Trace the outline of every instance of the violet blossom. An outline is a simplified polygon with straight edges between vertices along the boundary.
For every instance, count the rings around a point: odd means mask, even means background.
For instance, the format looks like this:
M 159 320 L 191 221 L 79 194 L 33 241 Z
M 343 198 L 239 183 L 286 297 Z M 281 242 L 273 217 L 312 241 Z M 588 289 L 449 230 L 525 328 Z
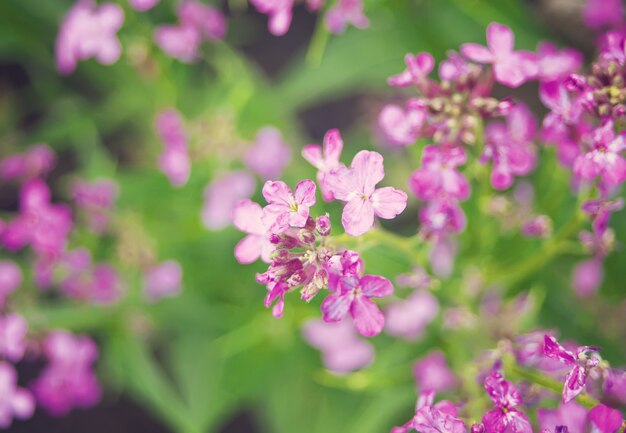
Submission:
M 508 430 L 514 433 L 532 433 L 532 428 L 526 415 L 517 408 L 522 402 L 521 394 L 517 388 L 510 382 L 504 379 L 501 373 L 497 371 L 493 371 L 484 381 L 484 386 L 492 401 L 496 407 L 488 412 L 483 416 L 482 421 L 486 433 L 503 433 Z
M 87 216 L 87 225 L 89 229 L 96 233 L 102 233 L 106 231 L 110 222 L 110 214 L 118 195 L 118 186 L 115 181 L 107 179 L 102 179 L 91 182 L 80 180 L 73 183 L 71 190 L 71 195 L 76 204 L 80 209 L 84 210 Z
M 280 178 L 284 169 L 291 160 L 291 150 L 288 144 L 284 142 L 281 134 L 279 130 L 273 127 L 268 126 L 261 129 L 256 136 L 255 143 L 246 152 L 243 158 L 244 162 L 249 169 L 265 180 L 271 179 Z
M 213 180 L 204 190 L 204 202 L 201 213 L 201 216 L 204 226 L 211 230 L 219 230 L 224 228 L 231 223 L 232 213 L 237 203 L 242 199 L 249 198 L 254 193 L 256 186 L 256 182 L 254 176 L 246 171 L 241 170 L 222 174 Z
M 322 146 L 315 144 L 306 145 L 302 150 L 302 157 L 306 160 L 318 170 L 317 175 L 317 179 L 323 199 L 326 201 L 332 201 L 334 196 L 328 184 L 327 178 L 332 170 L 344 165 L 339 161 L 343 147 L 343 142 L 339 130 L 333 129 L 327 131 L 324 136 Z
M 291 227 L 301 228 L 305 225 L 309 216 L 309 208 L 315 204 L 316 200 L 315 195 L 316 191 L 316 187 L 314 182 L 310 180 L 303 180 L 297 184 L 293 193 L 287 184 L 281 181 L 268 181 L 264 184 L 262 192 L 264 197 L 268 203 L 263 210 L 263 222 L 272 233 L 280 233 Z
M 439 351 L 432 351 L 414 364 L 412 371 L 419 389 L 426 390 L 433 390 L 437 392 L 446 391 L 453 389 L 458 385 L 458 380 L 449 368 L 446 361 L 445 355 Z
M 157 301 L 165 297 L 175 297 L 181 292 L 182 276 L 182 269 L 179 263 L 174 260 L 167 260 L 151 267 L 147 269 L 144 275 L 144 281 L 143 292 L 145 297 L 152 302 Z
M 393 301 L 385 310 L 385 331 L 389 334 L 398 337 L 402 337 L 411 340 L 415 340 L 421 337 L 427 325 L 433 321 L 437 316 L 439 311 L 439 304 L 436 298 L 429 292 L 425 290 L 417 290 L 405 300 L 401 301 Z
M 29 148 L 26 152 L 10 155 L 0 161 L 0 179 L 5 180 L 11 180 L 21 178 L 27 179 L 41 177 L 45 176 L 53 169 L 56 162 L 56 156 L 53 150 L 45 144 L 35 144 Z
M 11 364 L 4 362 L 0 362 L 0 428 L 8 428 L 12 423 L 13 418 L 23 419 L 27 419 L 31 417 L 35 410 L 35 402 L 31 393 L 27 390 L 17 386 L 17 374 L 15 369 Z
M 171 184 L 176 187 L 181 187 L 186 184 L 190 176 L 191 166 L 187 145 L 187 138 L 183 127 L 181 115 L 175 109 L 168 109 L 160 112 L 156 119 L 156 129 L 164 145 L 164 149 L 159 159 L 159 167 L 163 173 L 167 176 Z
M 350 23 L 357 28 L 362 29 L 369 26 L 369 20 L 363 12 L 363 4 L 362 0 L 336 0 L 335 5 L 329 9 L 325 16 L 325 24 L 329 31 L 336 34 L 342 33 Z
M 413 429 L 421 433 L 466 433 L 467 428 L 464 422 L 458 418 L 458 409 L 451 401 L 444 400 L 434 404 L 435 390 L 425 390 L 420 394 L 415 407 L 415 413 L 414 417 L 402 426 L 394 427 L 390 433 L 407 433 Z

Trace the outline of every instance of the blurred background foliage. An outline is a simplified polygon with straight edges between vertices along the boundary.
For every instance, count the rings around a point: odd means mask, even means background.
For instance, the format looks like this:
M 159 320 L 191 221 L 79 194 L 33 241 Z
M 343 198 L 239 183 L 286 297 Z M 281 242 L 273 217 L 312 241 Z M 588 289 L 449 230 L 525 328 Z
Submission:
M 288 298 L 285 317 L 276 321 L 262 305 L 264 291 L 253 278 L 263 265 L 241 267 L 233 258 L 232 249 L 241 235 L 233 229 L 209 233 L 200 222 L 203 188 L 216 174 L 237 166 L 217 155 L 194 164 L 189 184 L 175 190 L 155 167 L 161 146 L 153 128 L 155 112 L 172 105 L 199 128 L 191 139 L 209 143 L 225 152 L 237 141 L 252 140 L 257 130 L 266 125 L 278 126 L 294 149 L 294 160 L 284 178 L 290 184 L 315 173 L 297 154 L 304 143 L 319 142 L 326 129 L 340 127 L 347 145 L 345 161 L 360 149 L 377 146 L 372 126 L 383 102 L 394 99 L 385 78 L 403 69 L 403 54 L 429 50 L 438 60 L 465 41 L 483 42 L 486 24 L 494 20 L 513 27 L 519 48 L 534 49 L 538 41 L 548 38 L 563 42 L 569 35 L 550 33 L 539 3 L 511 0 L 366 0 L 371 27 L 363 31 L 352 29 L 337 37 L 320 34 L 315 16 L 298 6 L 290 32 L 282 39 L 267 34 L 266 18 L 246 8 L 246 2 L 234 0 L 220 6 L 228 13 L 229 29 L 226 41 L 204 46 L 201 61 L 188 65 L 166 57 L 151 41 L 156 24 L 174 21 L 174 0 L 164 0 L 148 13 L 136 13 L 122 0 L 127 19 L 119 35 L 124 48 L 122 59 L 108 68 L 91 61 L 83 62 L 71 77 L 61 77 L 54 68 L 53 46 L 59 23 L 73 1 L 1 0 L 0 5 L 0 145 L 3 155 L 37 142 L 46 142 L 61 155 L 52 181 L 56 197 L 67 197 L 67 179 L 77 174 L 88 179 L 113 176 L 121 185 L 118 215 L 131 233 L 125 257 L 108 244 L 82 235 L 79 243 L 93 247 L 95 256 L 115 258 L 123 270 L 132 251 L 152 244 L 160 258 L 177 258 L 184 268 L 184 290 L 180 297 L 145 306 L 139 299 L 139 276 L 126 266 L 129 295 L 119 304 L 109 307 L 77 306 L 56 301 L 35 305 L 25 312 L 34 327 L 65 327 L 94 335 L 102 348 L 98 371 L 108 389 L 93 421 L 78 412 L 61 421 L 37 418 L 14 426 L 14 431 L 28 431 L 43 422 L 52 431 L 111 431 L 234 432 L 317 433 L 340 432 L 379 433 L 409 418 L 416 392 L 410 371 L 411 363 L 435 346 L 445 351 L 455 372 L 472 379 L 465 366 L 480 350 L 493 346 L 495 336 L 476 329 L 461 331 L 442 330 L 441 319 L 431 325 L 424 340 L 407 344 L 382 335 L 374 340 L 378 357 L 368 370 L 338 377 L 323 370 L 318 353 L 303 342 L 299 329 L 306 319 L 319 316 L 319 299 L 308 306 Z M 564 336 L 603 346 L 603 355 L 616 364 L 625 363 L 624 324 L 609 321 L 624 316 L 622 271 L 626 266 L 624 254 L 610 256 L 601 299 L 582 303 L 571 295 L 570 271 L 579 251 L 570 255 L 540 264 L 531 273 L 501 284 L 507 297 L 527 290 L 534 305 L 519 322 L 522 332 L 539 326 L 559 329 Z M 467 265 L 514 270 L 516 263 L 534 255 L 542 243 L 501 231 L 479 211 L 480 203 L 465 206 L 470 228 L 459 238 L 462 259 L 451 278 L 441 283 L 435 295 L 446 305 L 467 305 L 479 315 L 479 300 L 466 295 Z M 556 232 L 575 210 L 566 172 L 557 167 L 552 149 L 545 148 L 533 183 L 545 192 L 534 206 L 554 218 Z M 368 272 L 393 277 L 412 268 L 414 259 L 383 245 L 364 249 Z M 418 165 L 419 152 L 389 152 L 386 183 L 404 188 L 409 173 Z M 390 230 L 409 235 L 415 233 L 417 202 L 413 203 Z M 15 208 L 18 193 L 3 185 L 0 196 L 3 211 Z M 514 93 L 539 110 L 535 88 L 528 86 Z M 131 420 L 140 415 L 157 421 L 145 425 L 114 420 L 106 414 Z M 316 211 L 329 210 L 337 223 L 340 207 L 318 203 Z M 619 241 L 626 230 L 624 218 L 613 219 Z M 148 409 L 149 416 L 138 409 L 135 402 Z M 131 407 L 129 415 L 119 407 Z

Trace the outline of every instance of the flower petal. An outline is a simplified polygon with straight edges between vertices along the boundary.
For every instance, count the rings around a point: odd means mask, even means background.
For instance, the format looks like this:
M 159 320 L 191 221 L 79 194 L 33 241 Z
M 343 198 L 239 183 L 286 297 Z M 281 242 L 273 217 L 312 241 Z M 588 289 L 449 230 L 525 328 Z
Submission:
M 510 28 L 501 24 L 493 22 L 487 28 L 487 44 L 490 50 L 495 56 L 502 55 L 506 55 L 513 51 L 514 43 L 514 34 Z
M 386 278 L 380 276 L 370 275 L 364 275 L 360 280 L 360 286 L 364 295 L 368 297 L 384 298 L 393 294 L 394 289 L 392 283 Z
M 394 218 L 402 212 L 403 212 L 407 204 L 407 194 L 403 191 L 390 187 L 385 187 L 376 190 L 372 195 L 371 199 L 372 201 L 372 206 L 376 215 L 381 218 L 388 219 Z
M 472 43 L 465 43 L 461 45 L 460 51 L 463 55 L 469 59 L 476 62 L 481 63 L 493 63 L 493 56 L 489 49 L 484 46 L 478 44 Z
M 354 322 L 355 327 L 360 334 L 364 336 L 373 336 L 379 334 L 383 328 L 384 324 L 384 316 L 376 304 L 368 298 L 364 296 L 357 296 L 353 301 L 350 307 L 350 312 Z
M 359 236 L 370 230 L 374 222 L 374 209 L 370 200 L 365 200 L 360 197 L 357 197 L 347 203 L 343 210 L 342 217 L 342 223 L 346 233 L 352 236 Z
M 325 322 L 338 322 L 348 313 L 351 303 L 350 296 L 347 295 L 331 294 L 325 298 L 321 305 L 322 317 Z
M 384 177 L 383 156 L 377 152 L 363 150 L 356 154 L 351 164 L 351 169 L 353 170 L 355 178 L 355 185 L 358 191 L 359 192 L 369 196 L 374 192 L 376 184 L 380 182 Z
M 306 207 L 310 207 L 314 205 L 316 201 L 316 184 L 311 180 L 307 179 L 300 182 L 296 185 L 294 195 L 296 203 Z
M 236 246 L 234 252 L 235 257 L 239 263 L 243 264 L 247 264 L 251 263 L 255 261 L 260 257 L 262 251 L 262 247 L 263 237 L 256 235 L 249 235 L 239 241 L 239 242 Z
M 285 206 L 289 206 L 291 202 L 292 198 L 292 192 L 288 185 L 281 181 L 267 181 L 264 185 L 262 191 L 263 196 L 269 204 L 279 204 Z

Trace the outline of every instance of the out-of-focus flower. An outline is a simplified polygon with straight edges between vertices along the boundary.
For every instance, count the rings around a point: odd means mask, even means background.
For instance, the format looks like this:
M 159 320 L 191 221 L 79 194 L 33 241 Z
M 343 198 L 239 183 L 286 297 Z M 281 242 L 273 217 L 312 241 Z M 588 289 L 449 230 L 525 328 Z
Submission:
M 101 389 L 92 368 L 98 356 L 98 351 L 96 345 L 88 336 L 76 336 L 64 331 L 54 331 L 47 336 L 43 344 L 43 350 L 49 362 L 42 373 L 33 384 L 32 388 L 38 403 L 54 416 L 61 416 L 67 414 L 73 407 L 89 407 L 95 404 L 100 399 Z
M 183 127 L 181 115 L 175 109 L 168 109 L 160 112 L 156 119 L 156 129 L 164 145 L 164 149 L 159 159 L 159 167 L 175 187 L 181 187 L 186 184 L 190 176 L 191 166 L 187 145 L 187 138 Z
M 537 416 L 539 423 L 541 429 L 555 430 L 557 426 L 567 426 L 569 433 L 584 433 L 586 428 L 587 420 L 587 410 L 583 407 L 574 401 L 570 402 L 565 404 L 560 404 L 557 409 L 551 409 L 539 408 L 537 411 Z
M 201 41 L 200 35 L 195 29 L 178 25 L 162 25 L 155 30 L 154 39 L 157 45 L 169 56 L 177 59 L 183 62 L 188 63 L 192 62 L 197 58 L 197 54 Z
M 425 433 L 466 433 L 467 428 L 464 422 L 457 418 L 458 412 L 457 407 L 449 401 L 444 400 L 434 404 L 435 390 L 422 390 L 415 407 L 415 416 L 402 426 L 394 427 L 390 433 L 407 433 L 412 430 L 414 430 Z
M 394 301 L 385 309 L 385 328 L 386 332 L 393 336 L 402 337 L 412 340 L 419 338 L 423 333 L 427 325 L 435 319 L 439 311 L 439 304 L 436 298 L 429 292 L 425 290 L 418 290 L 404 301 Z
M 386 139 L 391 145 L 402 146 L 406 146 L 412 144 L 419 138 L 421 129 L 426 116 L 425 111 L 410 107 L 408 106 L 406 110 L 399 106 L 394 104 L 387 104 L 381 111 L 378 118 L 378 125 L 384 134 Z
M 267 181 L 263 188 L 262 193 L 268 204 L 263 210 L 263 222 L 272 233 L 280 233 L 291 227 L 299 228 L 304 227 L 309 216 L 309 208 L 315 204 L 316 187 L 314 182 L 308 179 L 302 181 L 297 184 L 293 193 L 288 185 L 281 181 Z
M 583 298 L 594 296 L 602 283 L 604 274 L 602 259 L 594 256 L 594 258 L 580 262 L 576 266 L 572 274 L 572 285 L 576 294 Z
M 437 392 L 450 390 L 457 386 L 458 382 L 454 375 L 447 365 L 445 357 L 443 353 L 439 351 L 433 351 L 416 362 L 413 367 L 413 372 L 418 388 L 424 390 L 433 390 Z
M 411 54 L 405 55 L 405 59 L 406 69 L 399 74 L 390 77 L 387 81 L 389 85 L 396 87 L 405 87 L 415 85 L 422 88 L 430 73 L 433 69 L 435 64 L 434 57 L 429 53 L 423 52 L 415 55 Z
M 178 15 L 180 19 L 180 24 L 184 27 L 193 28 L 205 39 L 212 41 L 220 40 L 225 36 L 227 29 L 227 22 L 222 12 L 215 8 L 194 0 L 185 0 L 181 2 L 178 11 Z
M 339 374 L 343 374 L 366 367 L 371 363 L 374 358 L 374 349 L 371 344 L 358 338 L 350 321 L 345 319 L 337 323 L 327 323 L 318 319 L 308 320 L 302 330 L 304 336 L 307 341 L 322 352 L 324 366 L 329 370 Z
M 108 228 L 110 220 L 110 212 L 114 204 L 118 194 L 118 186 L 115 181 L 107 179 L 102 179 L 91 182 L 80 180 L 76 181 L 72 186 L 71 191 L 71 195 L 77 206 L 85 211 L 87 215 L 87 224 L 90 229 L 96 233 L 103 233 Z
M 374 216 L 386 219 L 393 219 L 406 208 L 407 200 L 407 194 L 403 191 L 390 187 L 376 189 L 376 185 L 384 178 L 383 156 L 378 153 L 370 151 L 360 151 L 354 158 L 350 168 L 340 167 L 333 170 L 326 179 L 329 187 L 336 199 L 346 202 L 342 215 L 342 223 L 347 233 L 352 236 L 359 236 L 370 230 L 374 223 Z
M 349 24 L 361 29 L 365 28 L 369 26 L 369 20 L 363 12 L 363 5 L 362 0 L 337 0 L 336 4 L 326 12 L 325 21 L 326 27 L 333 33 L 343 33 Z
M 619 430 L 623 422 L 623 418 L 619 410 L 613 409 L 605 405 L 601 404 L 591 409 L 589 413 L 589 419 L 591 426 L 591 431 L 601 433 L 615 433 Z
M 469 184 L 463 174 L 458 171 L 457 167 L 466 163 L 466 154 L 464 149 L 460 147 L 444 148 L 435 145 L 431 145 L 424 148 L 422 156 L 422 167 L 414 171 L 409 179 L 409 187 L 418 199 L 423 200 L 432 200 L 440 198 L 452 198 L 460 200 L 465 200 L 469 197 L 470 191 Z
M 588 27 L 592 29 L 599 29 L 605 27 L 616 27 L 624 22 L 624 8 L 621 0 L 586 0 L 585 8 L 582 13 L 583 22 Z
M 327 131 L 324 137 L 322 146 L 314 144 L 309 144 L 302 149 L 302 157 L 318 169 L 317 178 L 320 188 L 322 196 L 325 201 L 332 201 L 334 196 L 327 182 L 327 177 L 332 170 L 344 165 L 339 161 L 343 147 L 343 142 L 340 134 L 337 129 L 332 129 Z
M 608 120 L 605 124 L 595 130 L 592 135 L 593 143 L 591 149 L 587 152 L 580 154 L 574 162 L 573 171 L 584 180 L 592 180 L 599 176 L 603 184 L 609 187 L 613 187 L 623 183 L 626 178 L 626 160 L 621 154 L 626 148 L 625 134 L 615 135 L 613 122 Z
M 521 394 L 518 389 L 510 382 L 504 379 L 500 372 L 494 371 L 485 379 L 484 384 L 485 388 L 491 399 L 496 407 L 483 416 L 482 421 L 486 433 L 503 433 L 509 430 L 514 433 L 532 433 L 532 427 L 526 415 L 515 407 L 522 404 Z
M 33 415 L 35 408 L 35 402 L 31 393 L 27 390 L 17 386 L 17 374 L 14 367 L 10 364 L 5 362 L 0 362 L 0 389 L 2 392 L 0 399 L 0 428 L 8 428 L 12 423 L 13 418 L 24 419 L 28 419 Z
M 279 130 L 273 127 L 266 127 L 258 131 L 254 145 L 246 151 L 243 160 L 248 168 L 265 180 L 280 178 L 284 169 L 291 160 L 291 150 L 288 144 L 283 141 L 282 136 Z
M 537 48 L 538 74 L 539 81 L 551 81 L 564 79 L 579 69 L 583 62 L 583 57 L 581 53 L 575 49 L 567 48 L 560 50 L 553 44 L 549 42 L 541 42 Z
M 160 0 L 129 0 L 129 3 L 131 7 L 138 11 L 146 11 L 154 7 L 159 1 Z
M 472 43 L 466 43 L 461 46 L 461 53 L 471 60 L 480 63 L 492 64 L 496 81 L 500 83 L 514 88 L 519 86 L 528 80 L 536 77 L 538 70 L 536 57 L 534 53 L 526 51 L 514 51 L 514 34 L 510 28 L 498 23 L 491 23 L 487 28 L 487 47 Z
M 203 224 L 210 230 L 219 230 L 224 228 L 230 224 L 232 219 L 232 213 L 235 206 L 241 199 L 248 198 L 254 193 L 256 186 L 256 182 L 253 175 L 245 171 L 233 171 L 222 175 L 212 181 L 204 190 L 204 203 L 201 215 Z
M 282 36 L 288 31 L 291 23 L 292 17 L 293 0 L 250 0 L 250 3 L 261 13 L 268 15 L 269 19 L 268 26 L 270 33 L 276 36 Z
M 3 305 L 7 296 L 18 288 L 19 288 L 22 283 L 22 274 L 21 270 L 17 264 L 10 260 L 0 260 L 0 309 Z
M 268 229 L 263 222 L 263 211 L 260 205 L 247 199 L 242 199 L 235 204 L 232 213 L 232 220 L 235 227 L 247 234 L 237 245 L 234 253 L 237 260 L 243 264 L 251 263 L 260 258 L 266 262 L 270 262 L 270 256 L 275 247 L 269 240 L 269 233 Z
M 31 178 L 42 177 L 49 173 L 53 168 L 56 162 L 56 156 L 53 150 L 49 148 L 46 144 L 36 144 L 23 153 L 10 155 L 0 161 L 0 179 L 5 180 L 10 180 L 18 178 Z
M 78 0 L 64 18 L 56 40 L 55 53 L 57 69 L 62 75 L 68 75 L 75 71 L 78 62 L 94 57 L 100 64 L 109 65 L 115 63 L 119 58 L 122 48 L 116 34 L 123 24 L 124 14 L 121 6 L 111 3 L 104 3 L 98 6 L 91 0 Z
M 150 268 L 145 272 L 143 292 L 147 299 L 154 302 L 164 297 L 175 297 L 180 293 L 182 281 L 182 269 L 179 263 L 173 260 L 169 260 L 158 264 Z
M 28 325 L 25 319 L 17 313 L 10 313 L 3 317 L 0 316 L 0 355 L 13 362 L 16 362 L 20 360 L 24 354 L 26 347 L 25 339 L 28 329 Z

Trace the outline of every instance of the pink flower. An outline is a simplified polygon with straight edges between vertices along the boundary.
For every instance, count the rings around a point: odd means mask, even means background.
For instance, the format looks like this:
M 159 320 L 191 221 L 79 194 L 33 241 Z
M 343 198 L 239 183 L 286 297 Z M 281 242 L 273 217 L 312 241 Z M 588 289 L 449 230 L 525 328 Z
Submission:
M 466 163 L 466 154 L 464 149 L 460 147 L 443 147 L 431 145 L 424 148 L 422 156 L 422 167 L 414 171 L 409 179 L 409 187 L 418 199 L 423 200 L 433 200 L 441 197 L 465 200 L 469 197 L 470 191 L 469 184 L 464 176 L 456 168 Z
M 17 374 L 14 367 L 10 364 L 5 362 L 0 362 L 0 389 L 2 393 L 0 400 L 0 428 L 8 428 L 12 423 L 13 418 L 23 419 L 27 419 L 31 417 L 35 410 L 35 402 L 31 393 L 25 389 L 17 386 Z
M 155 30 L 154 37 L 155 43 L 169 56 L 177 59 L 185 63 L 189 63 L 196 60 L 198 51 L 202 40 L 200 35 L 194 28 L 177 25 L 162 25 Z
M 156 129 L 162 140 L 164 145 L 164 149 L 159 159 L 159 167 L 163 173 L 165 173 L 171 184 L 177 187 L 181 187 L 186 184 L 190 176 L 191 166 L 187 146 L 187 139 L 184 131 L 180 114 L 175 109 L 167 109 L 158 114 L 156 121 Z
M 337 323 L 327 323 L 317 319 L 307 321 L 302 330 L 305 339 L 314 347 L 318 349 L 322 352 L 324 366 L 331 371 L 340 374 L 344 374 L 367 367 L 374 360 L 374 349 L 371 344 L 358 338 L 354 331 L 354 326 L 347 320 L 343 320 Z
M 260 205 L 247 199 L 243 199 L 236 203 L 232 212 L 232 218 L 234 226 L 248 235 L 239 242 L 235 248 L 234 254 L 239 263 L 245 264 L 254 262 L 260 257 L 264 261 L 269 263 L 271 254 L 275 247 L 269 240 L 269 232 L 263 221 L 263 211 Z
M 0 317 L 0 355 L 13 362 L 18 362 L 23 357 L 26 347 L 25 339 L 28 329 L 28 325 L 25 319 L 17 313 L 10 313 L 3 317 Z
M 121 53 L 121 45 L 116 35 L 117 31 L 121 28 L 124 20 L 124 14 L 121 7 L 112 3 L 104 3 L 98 6 L 92 0 L 78 0 L 64 18 L 56 42 L 55 51 L 57 70 L 64 75 L 71 74 L 76 68 L 78 62 L 93 57 L 102 64 L 109 65 L 117 61 Z
M 36 144 L 22 154 L 12 154 L 0 161 L 0 179 L 5 180 L 10 180 L 18 178 L 33 178 L 42 177 L 46 175 L 53 169 L 56 162 L 56 156 L 53 150 L 49 148 L 46 144 Z
M 303 180 L 297 184 L 293 194 L 288 185 L 281 181 L 267 181 L 263 188 L 262 193 L 268 204 L 263 210 L 263 222 L 272 233 L 279 233 L 291 227 L 301 228 L 305 225 L 309 216 L 309 208 L 315 204 L 315 197 L 316 187 L 314 182 L 310 180 Z
M 7 296 L 18 288 L 19 288 L 22 283 L 22 273 L 20 268 L 15 262 L 8 260 L 0 260 L 0 309 L 3 305 Z
M 354 158 L 350 168 L 340 167 L 333 170 L 327 178 L 327 183 L 335 198 L 347 203 L 342 213 L 342 223 L 347 233 L 352 236 L 359 236 L 370 230 L 373 225 L 375 216 L 386 219 L 393 219 L 406 208 L 407 196 L 405 192 L 391 187 L 376 189 L 375 187 L 384 177 L 383 157 L 379 153 L 362 150 Z
M 288 31 L 291 23 L 292 17 L 293 0 L 250 0 L 250 3 L 260 12 L 269 16 L 269 21 L 268 25 L 270 33 L 276 36 L 282 36 Z
M 425 290 L 417 290 L 406 301 L 395 301 L 390 304 L 385 311 L 385 331 L 391 335 L 398 337 L 403 337 L 410 340 L 414 340 L 422 336 L 426 326 L 435 319 L 439 311 L 439 304 L 436 298 L 429 292 Z
M 447 365 L 445 357 L 443 353 L 439 351 L 433 351 L 416 362 L 413 367 L 413 372 L 418 388 L 424 390 L 432 390 L 437 392 L 450 390 L 457 386 L 457 380 Z
M 145 272 L 144 279 L 144 284 L 143 291 L 145 296 L 151 301 L 156 301 L 164 297 L 175 297 L 180 293 L 182 280 L 182 269 L 179 263 L 173 260 L 168 260 L 151 267 Z
M 599 357 L 592 355 L 587 357 L 586 352 L 591 352 L 599 350 L 597 347 L 581 346 L 576 349 L 576 355 L 559 344 L 554 337 L 545 334 L 544 339 L 544 354 L 548 357 L 557 360 L 571 368 L 565 380 L 563 391 L 563 403 L 567 403 L 573 399 L 584 390 L 589 370 L 594 367 L 599 363 Z
M 435 390 L 423 390 L 418 399 L 415 409 L 415 416 L 409 421 L 402 426 L 393 428 L 390 433 L 407 433 L 413 429 L 422 433 L 466 433 L 467 429 L 465 423 L 457 417 L 458 408 L 450 402 L 445 400 L 434 404 Z
M 409 107 L 406 110 L 401 107 L 394 104 L 389 104 L 384 106 L 378 117 L 378 125 L 384 134 L 389 143 L 393 145 L 404 146 L 414 143 L 420 136 L 421 129 L 426 117 L 425 111 Z
M 330 32 L 337 34 L 343 32 L 349 24 L 361 29 L 365 28 L 369 26 L 369 20 L 363 12 L 363 5 L 362 0 L 337 0 L 334 6 L 327 11 L 325 18 L 325 23 Z
M 590 217 L 594 234 L 599 237 L 605 234 L 612 213 L 621 210 L 624 205 L 624 200 L 620 198 L 616 200 L 589 200 L 582 204 L 582 210 Z
M 624 10 L 621 0 L 586 0 L 585 8 L 582 13 L 583 22 L 588 27 L 594 29 L 599 29 L 605 27 L 616 27 L 623 23 Z
M 247 167 L 264 179 L 272 179 L 280 177 L 284 169 L 291 160 L 291 150 L 288 144 L 283 141 L 280 131 L 273 127 L 265 127 L 257 133 L 256 140 L 253 146 L 247 150 L 244 156 L 244 161 Z
M 589 419 L 591 426 L 591 431 L 595 433 L 615 433 L 619 430 L 623 422 L 623 418 L 620 411 L 611 408 L 602 404 L 601 404 L 594 407 L 589 413 Z
M 539 408 L 537 411 L 537 416 L 539 423 L 541 429 L 555 430 L 557 426 L 566 426 L 569 433 L 585 433 L 585 430 L 587 422 L 587 410 L 583 407 L 574 401 L 564 404 L 560 404 L 557 409 L 551 409 Z
M 564 79 L 579 69 L 583 62 L 583 57 L 581 53 L 575 49 L 567 48 L 559 51 L 555 45 L 549 42 L 543 42 L 538 45 L 537 52 L 538 77 L 540 81 L 551 81 Z
M 160 0 L 129 0 L 131 7 L 138 11 L 142 11 L 140 12 L 146 11 L 154 7 L 159 1 Z
M 240 200 L 251 196 L 254 192 L 256 188 L 256 182 L 254 176 L 245 171 L 234 171 L 222 175 L 212 181 L 204 190 L 204 203 L 201 216 L 204 226 L 211 230 L 219 230 L 224 228 L 231 223 L 232 213 L 235 206 Z
M 110 214 L 118 195 L 118 186 L 115 181 L 107 179 L 102 179 L 91 182 L 80 180 L 76 181 L 72 186 L 71 191 L 71 195 L 77 206 L 85 211 L 87 215 L 87 224 L 90 229 L 96 233 L 103 233 L 108 227 L 110 218 Z
M 576 294 L 582 298 L 587 298 L 596 294 L 603 280 L 604 275 L 602 258 L 595 257 L 594 258 L 581 262 L 576 265 L 572 274 L 572 285 Z
M 195 29 L 204 39 L 211 41 L 215 41 L 223 39 L 227 30 L 227 22 L 222 12 L 213 7 L 194 0 L 185 0 L 179 5 L 178 14 L 180 21 L 181 27 L 191 28 Z
M 322 198 L 326 201 L 332 201 L 334 196 L 328 184 L 327 178 L 332 170 L 344 165 L 339 161 L 343 147 L 343 142 L 340 134 L 337 129 L 332 129 L 327 131 L 324 137 L 322 146 L 314 144 L 306 145 L 302 150 L 302 157 L 318 169 L 317 176 L 318 183 L 322 194 Z
M 514 51 L 514 34 L 510 28 L 501 24 L 495 23 L 491 23 L 487 28 L 487 47 L 472 43 L 466 43 L 461 46 L 461 53 L 471 60 L 480 63 L 492 64 L 495 78 L 500 83 L 514 88 L 535 77 L 537 73 L 537 63 L 535 54 L 527 51 Z
M 507 431 L 514 433 L 532 433 L 532 428 L 526 415 L 515 407 L 522 403 L 521 395 L 518 389 L 511 383 L 505 380 L 500 372 L 494 371 L 485 379 L 484 384 L 485 388 L 496 408 L 488 412 L 483 416 L 482 420 L 486 433 L 503 433 Z
M 435 64 L 434 57 L 429 53 L 423 52 L 416 55 L 410 54 L 405 55 L 405 63 L 407 68 L 402 72 L 389 78 L 387 82 L 390 86 L 399 87 L 405 87 L 415 85 L 421 88 L 424 88 L 424 83 L 428 80 L 428 76 L 433 69 Z
M 84 300 L 96 304 L 110 304 L 116 302 L 122 295 L 124 291 L 124 285 L 122 280 L 116 270 L 108 264 L 104 263 L 93 265 L 93 267 L 90 262 L 83 267 L 73 269 L 68 276 L 61 280 L 59 284 L 62 291 L 65 295 L 71 298 Z
M 325 298 L 321 306 L 324 322 L 337 322 L 341 320 L 349 313 L 352 317 L 355 328 L 362 336 L 373 336 L 380 333 L 384 325 L 385 320 L 383 314 L 371 299 L 372 297 L 379 298 L 390 296 L 393 292 L 393 286 L 389 280 L 383 277 L 370 275 L 358 276 L 351 273 L 340 278 L 336 287 L 331 294 Z
M 610 187 L 617 186 L 626 180 L 626 160 L 621 156 L 621 152 L 626 148 L 625 134 L 620 134 L 616 136 L 613 131 L 613 122 L 608 120 L 605 124 L 598 128 L 593 133 L 593 143 L 591 149 L 585 153 L 580 154 L 574 162 L 573 170 L 575 174 L 586 180 L 592 180 L 599 176 L 604 185 Z
M 95 404 L 100 399 L 101 391 L 92 367 L 98 356 L 98 351 L 96 345 L 88 336 L 76 336 L 64 331 L 54 331 L 47 336 L 43 344 L 43 350 L 49 362 L 42 373 L 35 381 L 32 388 L 38 403 L 54 416 L 61 416 L 66 414 L 74 407 L 89 407 Z
M 419 220 L 426 235 L 442 235 L 462 232 L 465 228 L 467 224 L 465 215 L 459 204 L 456 200 L 448 199 L 450 200 L 437 200 L 429 202 L 419 211 Z

